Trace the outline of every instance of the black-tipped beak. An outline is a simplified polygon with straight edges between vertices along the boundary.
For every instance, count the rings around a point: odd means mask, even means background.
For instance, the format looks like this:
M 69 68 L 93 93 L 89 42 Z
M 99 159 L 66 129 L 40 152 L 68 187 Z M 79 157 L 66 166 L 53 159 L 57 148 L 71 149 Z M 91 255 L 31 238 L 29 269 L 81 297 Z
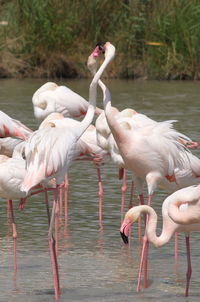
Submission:
M 124 243 L 127 244 L 128 244 L 129 240 L 128 242 L 128 237 L 122 232 L 120 232 L 122 238 Z
M 105 50 L 104 49 L 104 44 L 106 43 L 102 42 L 98 42 L 96 45 L 96 48 L 98 46 L 99 47 L 99 51 L 101 51 L 104 55 Z

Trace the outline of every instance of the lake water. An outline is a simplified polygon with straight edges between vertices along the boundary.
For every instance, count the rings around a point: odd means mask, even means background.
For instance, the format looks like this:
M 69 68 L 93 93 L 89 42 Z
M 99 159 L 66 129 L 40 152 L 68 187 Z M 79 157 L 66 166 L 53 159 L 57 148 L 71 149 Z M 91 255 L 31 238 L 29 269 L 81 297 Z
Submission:
M 111 163 L 106 164 L 101 168 L 104 192 L 103 203 L 103 229 L 99 229 L 98 214 L 98 188 L 96 170 L 92 164 L 87 162 L 73 162 L 69 174 L 70 189 L 69 194 L 69 217 L 67 226 L 61 218 L 60 222 L 58 248 L 59 253 L 58 260 L 60 272 L 61 296 L 59 301 L 106 302 L 131 302 L 168 301 L 172 298 L 174 302 L 185 301 L 198 302 L 200 298 L 200 277 L 199 254 L 200 244 L 198 232 L 191 234 L 191 248 L 193 271 L 191 281 L 189 298 L 184 298 L 186 263 L 186 256 L 184 234 L 179 235 L 179 266 L 176 272 L 174 266 L 174 244 L 173 240 L 164 247 L 157 249 L 150 245 L 149 260 L 148 289 L 142 289 L 140 293 L 136 293 L 137 276 L 139 260 L 139 249 L 137 235 L 137 227 L 133 225 L 131 242 L 129 246 L 124 246 L 120 237 L 119 230 L 121 219 L 120 209 L 121 205 L 121 182 L 118 178 L 118 169 Z M 18 268 L 17 273 L 13 273 L 13 251 L 11 229 L 7 222 L 7 202 L 1 199 L 0 221 L 0 302 L 7 301 L 49 302 L 54 301 L 54 295 L 47 237 L 48 227 L 43 193 L 28 200 L 23 211 L 18 211 L 18 201 L 14 202 L 15 217 L 18 235 L 17 242 L 17 260 Z M 199 101 L 200 97 L 200 84 L 196 82 L 174 82 L 107 80 L 106 82 L 112 94 L 112 103 L 120 110 L 130 107 L 158 121 L 171 119 L 178 120 L 174 127 L 195 140 L 200 142 L 200 125 L 199 121 L 200 111 Z M 46 80 L 40 80 L 24 79 L 22 80 L 0 80 L 0 109 L 12 117 L 20 120 L 32 129 L 37 129 L 38 123 L 34 118 L 31 99 L 33 94 Z M 66 85 L 87 99 L 88 95 L 89 80 L 75 80 L 73 81 L 57 81 L 57 83 Z M 163 191 L 156 191 L 152 205 L 156 210 L 159 216 L 158 235 L 161 227 L 160 211 L 162 202 L 168 194 Z M 129 203 L 131 179 L 129 172 L 127 177 L 128 185 L 126 196 L 126 211 Z M 97 106 L 102 107 L 101 94 L 99 90 Z M 193 152 L 200 157 L 200 148 Z M 134 202 L 138 204 L 135 197 Z

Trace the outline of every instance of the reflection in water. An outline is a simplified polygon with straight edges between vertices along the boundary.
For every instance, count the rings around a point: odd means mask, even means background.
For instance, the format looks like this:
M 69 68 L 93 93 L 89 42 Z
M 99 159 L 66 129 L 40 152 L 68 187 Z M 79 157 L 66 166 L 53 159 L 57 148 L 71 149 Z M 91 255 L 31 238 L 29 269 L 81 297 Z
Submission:
M 58 234 L 58 260 L 60 272 L 61 294 L 60 301 L 106 302 L 131 301 L 143 302 L 150 301 L 168 301 L 173 298 L 175 302 L 183 300 L 185 284 L 185 265 L 186 258 L 184 236 L 179 235 L 179 265 L 177 271 L 177 279 L 174 273 L 174 241 L 159 249 L 150 246 L 149 261 L 149 287 L 139 293 L 135 292 L 136 286 L 140 252 L 141 246 L 138 242 L 138 230 L 136 224 L 132 229 L 130 242 L 128 247 L 124 246 L 120 238 L 119 229 L 121 221 L 121 187 L 122 181 L 117 179 L 118 170 L 110 161 L 101 167 L 101 174 L 104 192 L 102 210 L 102 228 L 99 228 L 99 210 L 98 185 L 96 171 L 91 163 L 81 161 L 73 163 L 69 172 L 69 197 L 66 213 L 64 202 L 60 207 Z M 54 297 L 51 268 L 48 246 L 48 221 L 45 202 L 45 197 L 42 193 L 31 197 L 27 200 L 23 211 L 18 210 L 18 201 L 14 203 L 15 220 L 17 227 L 17 258 L 18 270 L 13 275 L 13 248 L 12 229 L 7 221 L 7 204 L 3 199 L 0 205 L 1 220 L 0 243 L 0 281 L 1 296 L 0 301 L 24 301 L 37 302 L 54 301 Z M 130 107 L 158 121 L 173 119 L 180 120 L 175 125 L 176 129 L 186 134 L 193 140 L 199 141 L 200 126 L 199 121 L 199 102 L 200 88 L 198 83 L 186 82 L 153 82 L 110 80 L 106 82 L 111 91 L 113 103 L 119 110 Z M 0 99 L 1 109 L 14 118 L 19 119 L 29 127 L 36 130 L 40 123 L 34 119 L 31 101 L 31 97 L 35 90 L 43 84 L 44 80 L 1 80 L 0 91 Z M 199 257 L 199 232 L 191 234 L 191 247 L 193 270 L 190 293 L 192 302 L 199 301 L 200 276 Z M 89 81 L 67 81 L 67 85 L 87 99 Z M 159 231 L 161 228 L 161 205 L 168 193 L 162 191 L 157 191 L 152 205 L 156 210 L 159 216 Z M 125 199 L 124 211 L 128 210 L 131 191 L 131 173 L 127 170 L 127 188 Z M 52 208 L 53 192 L 48 192 L 50 210 Z M 134 192 L 133 205 L 137 204 L 137 192 Z M 193 154 L 200 156 L 200 149 L 196 149 Z M 101 94 L 99 94 L 98 106 L 101 107 Z

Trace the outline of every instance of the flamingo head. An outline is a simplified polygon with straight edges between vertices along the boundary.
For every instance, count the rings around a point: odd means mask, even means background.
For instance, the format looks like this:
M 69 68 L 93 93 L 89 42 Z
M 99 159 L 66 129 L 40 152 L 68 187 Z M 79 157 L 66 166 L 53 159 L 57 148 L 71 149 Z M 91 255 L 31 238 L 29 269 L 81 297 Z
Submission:
M 105 59 L 107 57 L 113 57 L 113 54 L 115 54 L 115 49 L 114 45 L 113 45 L 109 42 L 107 42 L 103 44 L 99 43 L 97 44 L 98 46 L 96 47 L 99 47 L 99 51 L 100 51 L 105 55 Z
M 92 74 L 95 74 L 97 69 L 97 58 L 102 50 L 102 48 L 101 43 L 97 43 L 95 48 L 91 54 L 88 58 L 87 65 L 88 68 Z
M 128 237 L 130 230 L 131 224 L 131 220 L 129 218 L 125 218 L 122 223 L 120 229 L 120 233 L 124 243 L 127 244 L 128 244 Z
M 122 223 L 120 229 L 120 233 L 123 240 L 125 244 L 128 244 L 128 238 L 130 230 L 132 223 L 136 222 L 138 219 L 140 215 L 139 207 L 136 206 L 128 210 Z

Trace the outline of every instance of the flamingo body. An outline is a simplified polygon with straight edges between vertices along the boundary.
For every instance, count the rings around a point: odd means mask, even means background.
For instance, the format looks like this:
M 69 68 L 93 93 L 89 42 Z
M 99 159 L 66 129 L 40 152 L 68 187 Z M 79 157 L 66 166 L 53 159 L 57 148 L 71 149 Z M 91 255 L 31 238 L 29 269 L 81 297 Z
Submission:
M 59 86 L 55 83 L 51 82 L 47 82 L 38 89 L 33 95 L 32 100 L 34 111 L 35 117 L 39 119 L 43 119 L 53 112 L 58 112 L 62 113 L 66 117 L 79 117 L 86 114 L 89 104 L 85 99 L 67 87 L 65 86 Z M 97 108 L 96 110 L 96 114 L 99 114 L 102 110 Z

